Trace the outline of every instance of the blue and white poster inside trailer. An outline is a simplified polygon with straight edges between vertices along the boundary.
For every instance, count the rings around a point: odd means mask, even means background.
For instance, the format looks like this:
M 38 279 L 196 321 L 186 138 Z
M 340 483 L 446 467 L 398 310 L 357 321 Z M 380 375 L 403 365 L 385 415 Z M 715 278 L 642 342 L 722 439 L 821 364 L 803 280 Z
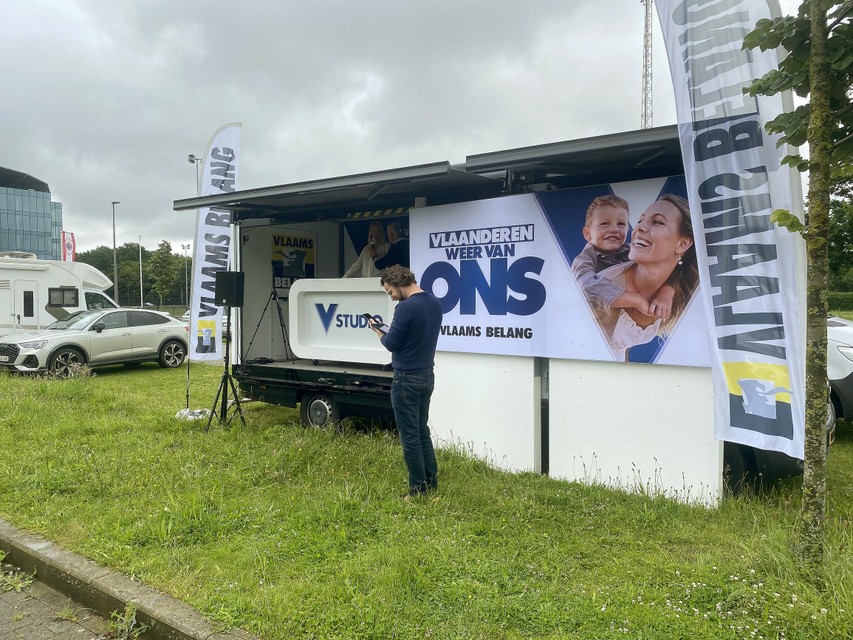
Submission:
M 521 195 L 410 210 L 410 262 L 421 286 L 441 299 L 444 314 L 438 348 L 443 351 L 701 366 L 709 366 L 707 334 L 700 295 L 689 210 L 685 200 L 684 177 L 679 176 Z

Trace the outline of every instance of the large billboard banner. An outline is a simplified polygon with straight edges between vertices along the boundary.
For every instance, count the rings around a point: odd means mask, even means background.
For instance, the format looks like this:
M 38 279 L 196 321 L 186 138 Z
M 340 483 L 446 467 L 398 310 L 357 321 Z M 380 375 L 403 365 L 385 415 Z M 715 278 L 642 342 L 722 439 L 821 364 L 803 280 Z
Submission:
M 765 123 L 784 111 L 786 95 L 753 98 L 743 92 L 753 81 L 778 66 L 776 51 L 743 51 L 742 40 L 761 18 L 771 18 L 770 3 L 764 0 L 720 0 L 710 1 L 656 0 L 674 85 L 688 199 L 693 216 L 699 269 L 710 335 L 715 391 L 715 429 L 717 438 L 803 457 L 804 413 L 804 331 L 801 316 L 805 266 L 803 238 L 775 226 L 769 218 L 775 209 L 800 210 L 799 184 L 792 180 L 792 170 L 780 162 L 789 150 L 777 147 L 777 137 L 766 134 Z M 773 13 L 778 14 L 778 2 L 773 1 Z
M 444 314 L 438 350 L 457 352 L 708 366 L 707 333 L 696 291 L 698 286 L 683 178 L 674 177 L 515 196 L 410 210 L 410 246 L 412 267 L 422 287 L 436 295 L 442 303 Z

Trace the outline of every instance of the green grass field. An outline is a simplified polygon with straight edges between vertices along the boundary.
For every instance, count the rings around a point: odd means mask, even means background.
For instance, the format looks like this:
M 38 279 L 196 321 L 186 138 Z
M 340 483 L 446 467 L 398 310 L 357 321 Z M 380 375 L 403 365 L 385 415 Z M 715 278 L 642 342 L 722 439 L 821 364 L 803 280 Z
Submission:
M 853 427 L 841 425 L 830 457 L 825 588 L 818 590 L 799 572 L 791 547 L 801 497 L 798 478 L 756 494 L 727 498 L 715 511 L 532 475 L 501 473 L 456 451 L 439 451 L 441 499 L 403 502 L 404 466 L 395 434 L 346 425 L 338 432 L 303 429 L 294 410 L 253 403 L 244 406 L 248 425 L 205 430 L 205 423 L 178 421 L 174 414 L 185 406 L 186 371 L 143 367 L 100 369 L 94 377 L 59 381 L 0 375 L 0 516 L 194 605 L 224 628 L 240 626 L 267 640 L 299 638 L 840 638 L 853 636 L 853 557 L 850 552 L 853 514 Z M 210 407 L 221 376 L 220 367 L 191 366 L 192 409 Z

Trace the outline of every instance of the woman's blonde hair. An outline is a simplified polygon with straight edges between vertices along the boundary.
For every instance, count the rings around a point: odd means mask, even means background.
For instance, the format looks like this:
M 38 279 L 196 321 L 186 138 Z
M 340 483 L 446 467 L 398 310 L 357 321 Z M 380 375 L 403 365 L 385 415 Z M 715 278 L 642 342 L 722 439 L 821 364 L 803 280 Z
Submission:
M 375 220 L 370 223 L 368 231 L 368 243 L 370 242 L 370 238 L 375 228 L 379 229 L 380 240 L 379 243 L 380 245 L 386 242 L 385 230 L 381 222 Z

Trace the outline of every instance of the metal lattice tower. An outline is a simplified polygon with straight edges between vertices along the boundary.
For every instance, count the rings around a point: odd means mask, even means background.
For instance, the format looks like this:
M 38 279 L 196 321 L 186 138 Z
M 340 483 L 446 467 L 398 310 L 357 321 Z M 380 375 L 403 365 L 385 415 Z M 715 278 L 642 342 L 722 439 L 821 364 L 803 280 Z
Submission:
M 652 12 L 653 0 L 640 0 L 645 9 L 643 53 L 642 92 L 641 129 L 644 129 L 652 127 L 653 116 L 652 111 Z

